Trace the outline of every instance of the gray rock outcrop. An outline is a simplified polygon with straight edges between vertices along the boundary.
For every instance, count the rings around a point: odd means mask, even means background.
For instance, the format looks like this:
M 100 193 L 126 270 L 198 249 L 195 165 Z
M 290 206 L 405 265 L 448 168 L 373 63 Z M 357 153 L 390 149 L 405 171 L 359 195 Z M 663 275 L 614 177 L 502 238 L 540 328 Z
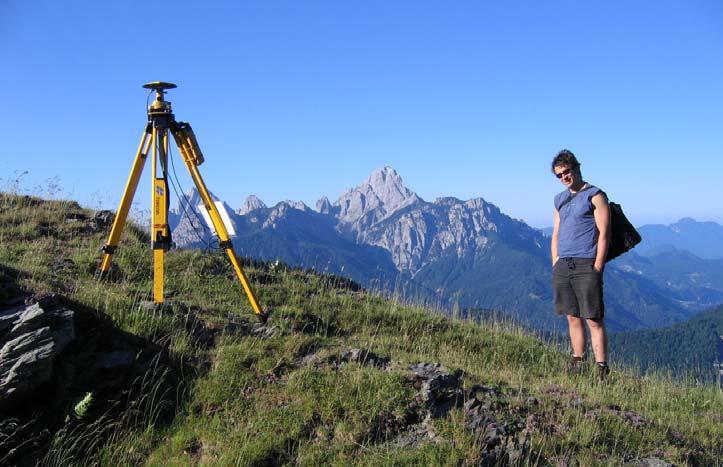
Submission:
M 413 374 L 413 384 L 420 392 L 421 400 L 425 403 L 426 407 L 429 411 L 429 416 L 433 418 L 437 418 L 448 413 L 452 408 L 461 404 L 464 397 L 464 392 L 461 387 L 462 383 L 461 378 L 462 374 L 458 371 L 450 374 L 440 363 L 420 363 L 409 366 Z
M 366 226 L 363 230 L 357 231 L 357 240 L 363 243 L 380 247 L 390 252 L 395 264 L 400 271 L 407 271 L 413 275 L 423 267 L 436 261 L 444 254 L 454 254 L 457 258 L 470 257 L 481 254 L 486 250 L 491 236 L 528 237 L 530 242 L 534 241 L 534 231 L 522 223 L 502 214 L 497 207 L 480 198 L 464 201 L 454 198 L 440 198 L 433 203 L 419 202 L 395 213 L 383 220 Z M 519 241 L 516 237 L 510 241 Z M 542 248 L 538 241 L 537 247 Z
M 255 195 L 249 195 L 246 199 L 243 204 L 236 212 L 236 214 L 241 215 L 246 215 L 251 212 L 258 209 L 265 209 L 267 208 L 266 204 Z
M 397 172 L 392 167 L 385 167 L 372 173 L 367 180 L 355 188 L 348 190 L 340 196 L 335 205 L 339 207 L 339 212 L 337 216 L 339 222 L 346 225 L 346 229 L 356 232 L 362 231 L 371 224 L 379 222 L 398 210 L 422 200 L 417 195 L 406 187 Z
M 315 208 L 316 211 L 322 214 L 329 214 L 333 212 L 333 207 L 331 203 L 327 197 L 323 195 L 323 197 L 319 199 L 316 203 Z
M 282 202 L 282 203 L 287 205 L 294 209 L 296 209 L 302 211 L 307 211 L 311 210 L 309 208 L 304 202 L 300 201 L 288 200 L 286 200 Z
M 48 298 L 32 305 L 15 307 L 0 311 L 0 365 L 0 412 L 31 394 L 34 390 L 51 379 L 53 368 L 53 358 L 61 352 L 75 337 L 73 321 L 73 312 L 60 304 L 54 298 Z
M 279 203 L 271 209 L 266 219 L 263 224 L 263 228 L 268 229 L 274 229 L 278 227 L 280 221 L 281 221 L 288 216 L 290 210 L 295 210 L 303 212 L 311 212 L 312 210 L 307 207 L 304 202 L 286 200 Z

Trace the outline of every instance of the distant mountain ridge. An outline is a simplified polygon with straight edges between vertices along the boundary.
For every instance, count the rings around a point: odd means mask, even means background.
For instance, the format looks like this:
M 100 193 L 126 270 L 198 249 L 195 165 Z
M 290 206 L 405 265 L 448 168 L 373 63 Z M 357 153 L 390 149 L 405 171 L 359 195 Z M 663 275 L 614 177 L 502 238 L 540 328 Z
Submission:
M 688 251 L 703 259 L 723 259 L 723 226 L 713 221 L 700 221 L 687 217 L 669 225 L 657 224 L 647 224 L 636 227 L 644 240 L 635 247 L 634 251 L 640 255 L 649 256 L 673 250 L 681 250 Z M 552 235 L 552 227 L 538 229 L 548 238 Z
M 700 258 L 688 251 L 671 248 L 663 250 L 652 250 L 645 256 L 638 254 L 635 250 L 615 260 L 614 265 L 622 270 L 648 279 L 660 287 L 668 291 L 671 297 L 685 306 L 698 306 L 709 307 L 723 303 L 723 259 L 706 259 Z
M 268 260 L 280 259 L 287 263 L 347 276 L 368 287 L 380 288 L 412 300 L 431 302 L 448 309 L 499 309 L 533 326 L 547 329 L 561 325 L 551 312 L 549 241 L 540 231 L 506 215 L 496 206 L 480 198 L 465 200 L 447 196 L 428 203 L 407 187 L 398 173 L 390 166 L 375 171 L 361 184 L 344 192 L 333 204 L 324 196 L 311 209 L 302 202 L 284 201 L 269 208 L 256 196 L 249 196 L 235 212 L 227 207 L 236 235 L 234 242 L 240 254 Z M 606 272 L 609 321 L 613 330 L 638 329 L 670 325 L 687 319 L 703 307 L 702 303 L 685 301 L 672 296 L 664 284 L 629 269 L 611 267 Z M 171 221 L 174 241 L 181 247 L 203 247 L 211 242 L 209 229 L 200 230 L 194 215 L 184 216 L 180 205 L 172 210 Z M 191 201 L 189 211 L 197 205 L 197 195 L 192 191 L 187 196 Z
M 689 218 L 683 218 L 677 222 L 666 226 L 661 224 L 643 225 L 638 229 L 645 240 L 635 249 L 639 254 L 644 255 L 654 254 L 671 248 L 690 251 L 697 256 L 704 259 L 723 259 L 723 226 L 714 222 L 699 222 Z

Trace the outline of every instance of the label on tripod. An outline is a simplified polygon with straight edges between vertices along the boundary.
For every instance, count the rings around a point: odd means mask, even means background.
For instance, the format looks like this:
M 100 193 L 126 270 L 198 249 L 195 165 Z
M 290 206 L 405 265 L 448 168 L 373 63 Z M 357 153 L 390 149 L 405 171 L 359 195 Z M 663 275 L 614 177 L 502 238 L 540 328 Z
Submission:
M 216 208 L 229 236 L 235 236 L 236 234 L 232 222 L 224 205 L 222 201 L 215 201 L 214 203 Z M 199 211 L 202 215 L 206 223 L 210 229 L 213 235 L 217 235 L 217 233 L 210 215 L 207 209 L 203 204 L 199 204 L 197 207 Z

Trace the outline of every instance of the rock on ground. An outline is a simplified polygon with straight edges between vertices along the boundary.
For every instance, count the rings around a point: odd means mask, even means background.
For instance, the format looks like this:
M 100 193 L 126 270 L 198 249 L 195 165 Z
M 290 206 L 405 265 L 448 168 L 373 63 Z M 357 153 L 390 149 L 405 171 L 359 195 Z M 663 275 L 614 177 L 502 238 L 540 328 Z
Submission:
M 32 394 L 37 388 L 50 380 L 53 369 L 53 358 L 65 349 L 75 337 L 73 321 L 73 312 L 63 306 L 54 298 L 50 297 L 32 305 L 14 307 L 0 311 L 0 412 Z

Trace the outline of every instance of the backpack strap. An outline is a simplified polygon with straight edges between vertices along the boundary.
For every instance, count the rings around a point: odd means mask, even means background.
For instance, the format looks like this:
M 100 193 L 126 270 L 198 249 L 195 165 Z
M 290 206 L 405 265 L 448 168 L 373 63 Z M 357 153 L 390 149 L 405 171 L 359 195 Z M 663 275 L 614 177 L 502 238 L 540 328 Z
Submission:
M 572 194 L 560 204 L 557 208 L 558 212 L 564 206 L 573 200 L 576 196 L 582 192 L 592 188 L 595 186 L 588 184 L 584 188 L 574 193 L 570 193 Z M 598 188 L 598 193 L 603 193 L 607 198 L 607 196 L 604 192 L 604 191 Z

